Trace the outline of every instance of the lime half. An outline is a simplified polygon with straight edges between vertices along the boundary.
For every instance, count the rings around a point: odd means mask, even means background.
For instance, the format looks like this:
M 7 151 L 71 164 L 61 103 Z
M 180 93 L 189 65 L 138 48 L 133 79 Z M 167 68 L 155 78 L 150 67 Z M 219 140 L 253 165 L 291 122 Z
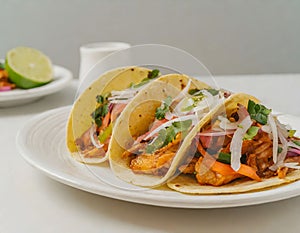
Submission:
M 53 78 L 53 71 L 51 62 L 49 58 L 41 52 L 35 49 L 26 47 L 18 47 L 9 51 L 6 56 L 5 67 L 12 82 L 14 82 L 18 87 L 26 89 L 31 88 L 37 87 L 49 83 Z

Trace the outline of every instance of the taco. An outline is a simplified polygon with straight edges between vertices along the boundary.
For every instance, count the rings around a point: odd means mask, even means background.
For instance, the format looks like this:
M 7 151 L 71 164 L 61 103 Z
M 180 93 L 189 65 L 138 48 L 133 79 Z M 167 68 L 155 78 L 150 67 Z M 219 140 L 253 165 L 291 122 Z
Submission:
M 114 124 L 116 120 L 129 102 L 133 99 L 135 95 L 151 81 L 159 76 L 159 70 L 151 70 L 141 67 L 126 67 L 107 72 L 89 86 L 79 97 L 74 104 L 69 117 L 67 128 L 67 146 L 73 157 L 80 162 L 89 163 L 101 163 L 107 159 L 107 151 Z
M 295 132 L 287 126 L 280 123 L 272 111 L 263 105 L 254 97 L 246 94 L 239 93 L 230 96 L 222 105 L 218 106 L 201 121 L 198 124 L 189 135 L 185 142 L 190 145 L 182 154 L 181 161 L 177 168 L 177 172 L 182 173 L 167 183 L 170 188 L 180 192 L 194 194 L 207 194 L 238 193 L 264 189 L 284 184 L 300 179 L 300 139 L 294 136 Z
M 180 74 L 168 74 L 157 79 L 150 84 L 137 95 L 124 111 L 115 126 L 109 148 L 109 158 L 110 166 L 114 173 L 120 178 L 135 185 L 153 187 L 161 184 L 171 177 L 178 161 L 177 158 L 181 153 L 184 138 L 198 121 L 198 119 L 203 117 L 223 99 L 223 92 L 212 88 L 206 84 L 196 79 Z

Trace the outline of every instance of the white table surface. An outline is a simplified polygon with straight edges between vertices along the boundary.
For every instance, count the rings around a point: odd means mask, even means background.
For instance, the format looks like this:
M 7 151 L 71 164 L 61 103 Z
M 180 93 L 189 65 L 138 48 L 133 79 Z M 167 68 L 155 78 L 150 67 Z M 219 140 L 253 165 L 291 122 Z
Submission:
M 0 167 L 0 233 L 27 233 L 70 232 L 74 233 L 81 232 L 122 232 L 126 233 L 141 232 L 220 232 L 225 233 L 246 232 L 300 232 L 300 196 L 286 200 L 271 203 L 252 206 L 218 209 L 187 209 L 165 208 L 125 202 L 88 193 L 62 184 L 49 178 L 25 162 L 18 153 L 15 141 L 16 133 L 32 116 L 57 107 L 72 104 L 78 82 L 73 81 L 69 87 L 55 94 L 45 97 L 38 101 L 24 106 L 0 109 L 0 154 L 1 158 Z M 252 75 L 250 76 L 238 76 L 214 77 L 218 85 L 233 91 L 243 91 L 255 95 L 267 104 L 278 111 L 300 116 L 299 102 L 300 98 L 300 75 Z

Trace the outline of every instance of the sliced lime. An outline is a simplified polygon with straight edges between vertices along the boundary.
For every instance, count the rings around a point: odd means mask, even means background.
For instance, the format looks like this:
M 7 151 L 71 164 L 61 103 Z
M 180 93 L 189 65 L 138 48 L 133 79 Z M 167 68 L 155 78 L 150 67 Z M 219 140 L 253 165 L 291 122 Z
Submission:
M 5 68 L 7 71 L 12 82 L 14 82 L 18 87 L 26 89 L 40 86 L 49 83 L 53 78 L 53 71 L 51 62 L 49 58 L 41 52 L 35 49 L 26 47 L 18 47 L 11 50 L 7 53 L 5 64 Z

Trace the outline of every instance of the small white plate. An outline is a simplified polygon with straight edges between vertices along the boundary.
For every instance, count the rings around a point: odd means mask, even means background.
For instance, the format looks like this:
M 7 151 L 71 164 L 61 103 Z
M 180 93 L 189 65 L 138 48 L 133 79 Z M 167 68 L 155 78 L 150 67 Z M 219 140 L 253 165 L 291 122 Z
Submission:
M 116 178 L 111 171 L 107 163 L 97 166 L 85 165 L 73 160 L 66 147 L 66 134 L 65 130 L 70 107 L 64 107 L 48 111 L 35 117 L 28 122 L 25 127 L 20 130 L 17 137 L 17 144 L 20 152 L 26 161 L 47 175 L 56 180 L 76 188 L 100 195 L 131 202 L 160 206 L 170 207 L 191 208 L 219 208 L 251 205 L 271 202 L 285 199 L 300 195 L 300 181 L 285 185 L 272 189 L 248 193 L 220 195 L 189 195 L 176 192 L 167 188 L 157 189 L 150 189 L 142 188 L 128 184 Z M 289 122 L 295 129 L 300 130 L 300 118 L 288 115 L 285 115 L 280 118 L 285 122 Z
M 42 97 L 59 91 L 65 87 L 72 80 L 73 76 L 71 72 L 67 69 L 63 67 L 54 65 L 53 67 L 54 75 L 54 80 L 51 82 L 43 86 L 30 89 L 21 89 L 17 88 L 9 91 L 0 92 L 0 107 L 9 107 L 21 105 L 32 102 Z

